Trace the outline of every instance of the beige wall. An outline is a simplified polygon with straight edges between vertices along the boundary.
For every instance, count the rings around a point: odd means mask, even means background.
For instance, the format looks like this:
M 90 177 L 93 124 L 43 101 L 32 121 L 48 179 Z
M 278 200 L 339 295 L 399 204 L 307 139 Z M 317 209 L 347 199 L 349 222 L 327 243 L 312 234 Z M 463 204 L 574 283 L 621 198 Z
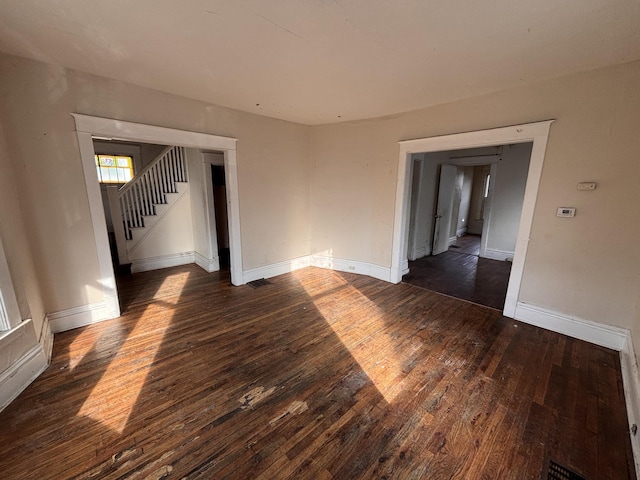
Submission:
M 309 166 L 308 161 L 309 127 L 227 109 L 111 80 L 12 56 L 0 55 L 0 120 L 4 124 L 8 151 L 13 167 L 28 238 L 31 242 L 46 311 L 53 312 L 102 301 L 99 271 L 80 156 L 71 112 L 119 119 L 238 138 L 237 149 L 243 258 L 244 270 L 309 254 Z
M 10 383 L 8 376 L 3 374 L 40 342 L 44 343 L 50 341 L 49 327 L 45 322 L 45 313 L 41 298 L 40 289 L 23 221 L 9 153 L 6 147 L 1 124 L 0 127 L 0 243 L 6 257 L 10 275 L 18 305 L 21 320 L 33 319 L 33 322 L 23 322 L 14 330 L 0 339 L 0 378 L 0 409 L 15 393 L 7 391 L 6 384 Z M 16 374 L 15 370 L 9 374 Z
M 142 260 L 185 253 L 189 254 L 194 252 L 194 236 L 192 220 L 192 211 L 190 195 L 188 188 L 180 197 L 173 200 L 168 211 L 160 218 L 156 224 L 146 229 L 144 237 L 129 250 L 128 255 L 133 265 L 131 270 L 135 271 L 135 265 Z M 167 194 L 167 196 L 175 196 L 178 194 Z M 181 188 L 187 188 L 183 184 Z
M 640 281 L 640 249 L 635 247 L 640 233 L 640 209 L 640 190 L 636 187 L 640 173 L 640 134 L 640 61 L 563 78 L 502 92 L 386 118 L 313 127 L 311 143 L 312 161 L 311 204 L 314 251 L 332 248 L 335 256 L 390 266 L 399 141 L 557 118 L 552 127 L 533 222 L 531 239 L 522 285 L 520 300 L 566 314 L 633 329 L 637 346 L 640 327 L 637 310 Z M 575 206 L 578 213 L 573 220 L 555 218 L 555 209 L 560 206 Z M 598 181 L 598 189 L 593 192 L 578 192 L 575 183 L 587 180 Z
M 504 146 L 501 160 L 496 166 L 495 178 L 490 180 L 493 186 L 491 202 L 491 210 L 488 233 L 486 243 L 487 249 L 513 253 L 515 249 L 523 202 L 528 171 L 531 155 L 532 143 Z
M 51 312 L 100 301 L 99 274 L 85 187 L 71 111 L 238 138 L 238 169 L 244 270 L 323 251 L 335 257 L 390 267 L 398 158 L 398 141 L 556 118 L 551 131 L 536 207 L 520 300 L 563 313 L 632 329 L 636 345 L 640 345 L 640 251 L 635 244 L 640 235 L 640 193 L 636 184 L 640 174 L 640 134 L 640 62 L 612 67 L 400 115 L 364 121 L 309 127 L 244 113 L 14 57 L 0 56 L 0 115 L 15 183 L 25 228 L 32 250 L 36 274 L 29 280 L 35 291 L 38 277 L 44 301 L 38 308 Z M 571 220 L 555 218 L 557 206 L 576 206 L 578 214 Z M 588 180 L 599 182 L 595 192 L 577 192 L 575 183 Z
M 36 271 L 31 254 L 30 243 L 26 233 L 23 221 L 21 208 L 19 204 L 18 195 L 9 154 L 6 147 L 2 127 L 0 123 L 0 237 L 7 261 L 22 320 L 32 318 L 36 332 L 40 335 L 42 330 L 45 313 Z

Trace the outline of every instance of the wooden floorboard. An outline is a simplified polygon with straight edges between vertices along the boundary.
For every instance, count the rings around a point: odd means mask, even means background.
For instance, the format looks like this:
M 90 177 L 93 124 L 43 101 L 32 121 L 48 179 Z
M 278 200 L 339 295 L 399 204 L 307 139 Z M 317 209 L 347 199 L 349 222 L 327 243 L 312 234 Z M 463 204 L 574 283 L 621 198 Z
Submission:
M 53 364 L 0 415 L 0 473 L 7 479 L 420 479 L 539 479 L 549 458 L 582 474 L 587 479 L 635 479 L 618 356 L 616 352 L 502 317 L 497 311 L 405 284 L 393 285 L 367 277 L 309 268 L 271 279 L 271 284 L 258 288 L 230 286 L 227 273 L 207 274 L 193 265 L 134 275 L 118 283 L 123 311 L 121 318 L 55 335 Z
M 409 273 L 403 276 L 403 282 L 496 309 L 503 311 L 511 268 L 511 262 L 501 261 L 479 257 L 475 254 L 465 253 L 476 247 L 467 244 L 463 248 L 450 250 L 435 256 L 426 256 L 409 263 Z

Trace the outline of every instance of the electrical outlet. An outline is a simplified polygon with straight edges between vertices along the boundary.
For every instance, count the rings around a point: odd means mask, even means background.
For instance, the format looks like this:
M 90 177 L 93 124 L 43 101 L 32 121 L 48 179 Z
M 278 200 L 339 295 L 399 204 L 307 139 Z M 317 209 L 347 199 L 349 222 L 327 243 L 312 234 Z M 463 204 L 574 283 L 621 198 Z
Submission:
M 584 191 L 590 191 L 595 190 L 596 186 L 596 182 L 581 182 L 577 184 L 577 190 Z

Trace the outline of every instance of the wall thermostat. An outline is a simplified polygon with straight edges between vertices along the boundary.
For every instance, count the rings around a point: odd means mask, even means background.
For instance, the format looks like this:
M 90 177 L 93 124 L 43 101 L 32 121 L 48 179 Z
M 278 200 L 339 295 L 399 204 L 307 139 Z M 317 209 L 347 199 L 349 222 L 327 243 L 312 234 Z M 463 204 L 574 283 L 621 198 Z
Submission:
M 572 207 L 559 207 L 557 210 L 557 217 L 575 217 L 576 208 Z

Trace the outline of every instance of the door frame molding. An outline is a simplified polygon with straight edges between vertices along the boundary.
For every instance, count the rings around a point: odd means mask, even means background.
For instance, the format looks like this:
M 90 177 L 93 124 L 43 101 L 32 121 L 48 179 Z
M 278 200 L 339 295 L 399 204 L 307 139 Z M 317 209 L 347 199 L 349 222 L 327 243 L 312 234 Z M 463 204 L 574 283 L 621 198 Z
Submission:
M 93 140 L 93 136 L 105 137 L 109 139 L 163 144 L 224 152 L 225 166 L 228 170 L 228 208 L 231 252 L 231 282 L 235 285 L 243 285 L 242 272 L 242 262 L 237 175 L 236 148 L 237 139 L 196 132 L 130 122 L 108 118 L 96 117 L 72 112 L 76 127 L 76 132 L 82 161 L 101 278 L 99 282 L 102 286 L 105 300 L 105 310 L 104 317 L 95 321 L 118 317 L 120 313 L 118 298 L 99 184 L 95 167 Z
M 399 284 L 403 275 L 409 272 L 407 256 L 409 220 L 411 195 L 412 164 L 411 157 L 413 153 L 432 152 L 532 142 L 533 144 L 514 256 L 503 314 L 508 317 L 514 317 L 519 296 L 538 190 L 548 139 L 550 127 L 554 120 L 543 121 L 484 130 L 408 140 L 399 142 L 399 155 L 394 224 L 393 229 L 391 268 L 391 281 Z

